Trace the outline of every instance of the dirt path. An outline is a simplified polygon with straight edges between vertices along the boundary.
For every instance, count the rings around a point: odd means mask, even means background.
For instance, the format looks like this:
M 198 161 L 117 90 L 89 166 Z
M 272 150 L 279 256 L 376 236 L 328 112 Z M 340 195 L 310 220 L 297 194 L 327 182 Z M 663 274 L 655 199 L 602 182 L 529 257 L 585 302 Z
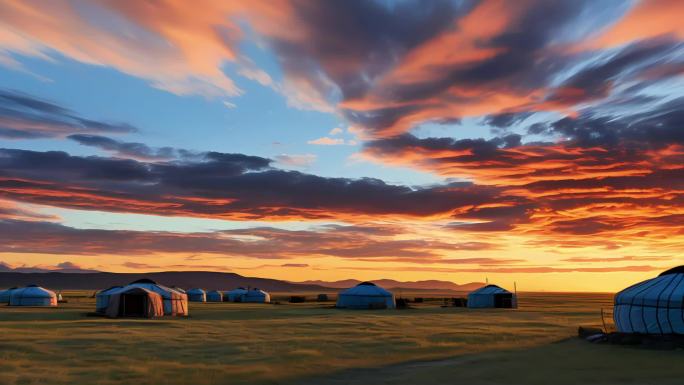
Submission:
M 586 384 L 599 385 L 633 384 L 650 385 L 681 384 L 684 376 L 684 351 L 652 351 L 619 346 L 594 345 L 575 338 L 543 346 L 525 350 L 493 352 L 452 358 L 444 360 L 406 363 L 379 368 L 355 369 L 339 372 L 332 375 L 301 380 L 293 383 L 308 385 L 370 385 L 393 384 L 397 385 L 448 384 L 491 385 L 513 384 L 520 385 L 582 385 Z

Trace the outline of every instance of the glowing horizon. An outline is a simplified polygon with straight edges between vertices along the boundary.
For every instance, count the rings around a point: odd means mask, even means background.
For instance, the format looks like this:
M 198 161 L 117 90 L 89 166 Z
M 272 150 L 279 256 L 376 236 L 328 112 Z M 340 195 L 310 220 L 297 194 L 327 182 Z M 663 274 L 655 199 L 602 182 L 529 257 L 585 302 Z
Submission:
M 585 2 L 472 0 L 436 2 L 401 1 L 301 2 L 288 0 L 247 3 L 208 1 L 199 6 L 182 1 L 56 1 L 48 3 L 9 0 L 0 5 L 0 261 L 10 267 L 69 267 L 118 272 L 177 270 L 214 270 L 293 281 L 357 279 L 443 280 L 461 283 L 488 281 L 525 291 L 615 291 L 684 262 L 684 59 L 683 2 L 671 0 Z

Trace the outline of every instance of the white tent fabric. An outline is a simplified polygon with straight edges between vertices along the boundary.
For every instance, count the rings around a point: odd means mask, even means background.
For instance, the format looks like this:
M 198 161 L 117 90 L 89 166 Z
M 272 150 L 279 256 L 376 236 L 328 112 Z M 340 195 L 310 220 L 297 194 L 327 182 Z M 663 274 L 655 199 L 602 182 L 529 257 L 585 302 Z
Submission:
M 496 285 L 487 285 L 468 294 L 467 304 L 468 308 L 484 308 L 507 307 L 517 307 L 517 298 L 513 293 Z M 510 294 L 511 301 L 510 305 L 503 306 L 497 301 L 497 297 L 502 296 L 508 297 Z
M 96 295 L 96 312 L 100 313 L 104 313 L 107 308 L 109 303 L 110 293 L 115 290 L 123 287 L 121 286 L 114 286 L 107 289 L 99 291 Z
M 125 291 L 134 287 L 142 288 L 158 294 L 162 297 L 164 315 L 171 315 L 186 316 L 189 314 L 188 309 L 188 296 L 176 290 L 157 283 L 149 279 L 141 279 L 123 287 L 107 289 L 102 295 L 99 303 L 96 302 L 96 311 L 101 313 L 105 311 L 109 301 L 108 297 L 114 294 Z M 100 308 L 99 305 L 104 305 L 104 308 Z
M 624 333 L 659 334 L 684 334 L 684 266 L 680 266 L 661 273 L 658 277 L 638 283 L 623 290 L 616 294 L 614 302 L 614 319 L 617 330 Z
M 209 302 L 222 302 L 223 300 L 223 295 L 220 291 L 214 290 L 212 291 L 208 291 L 206 294 L 206 301 Z
M 9 304 L 10 298 L 12 291 L 18 289 L 15 287 L 4 290 L 0 290 L 0 305 L 5 304 Z
M 345 290 L 339 293 L 336 305 L 338 308 L 361 309 L 390 309 L 395 308 L 395 299 L 392 293 L 370 282 L 362 282 L 356 286 Z
M 243 295 L 247 293 L 247 290 L 241 287 L 225 292 L 223 294 L 224 301 L 233 302 L 240 302 L 242 298 Z
M 29 285 L 29 286 L 13 290 L 10 295 L 9 306 L 57 306 L 57 297 L 54 292 L 35 285 Z
M 241 298 L 241 302 L 252 303 L 266 303 L 270 302 L 270 294 L 260 289 L 255 288 L 250 290 L 243 294 Z
M 206 293 L 203 289 L 199 288 L 193 288 L 188 290 L 187 289 L 186 295 L 187 294 L 190 301 L 193 302 L 207 302 Z

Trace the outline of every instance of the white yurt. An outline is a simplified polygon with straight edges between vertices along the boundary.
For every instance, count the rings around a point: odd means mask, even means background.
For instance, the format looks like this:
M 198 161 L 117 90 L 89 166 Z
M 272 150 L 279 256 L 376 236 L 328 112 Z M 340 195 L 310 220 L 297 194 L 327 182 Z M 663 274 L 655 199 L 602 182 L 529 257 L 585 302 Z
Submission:
M 353 287 L 345 290 L 339 293 L 336 305 L 338 308 L 361 309 L 390 309 L 395 308 L 395 299 L 393 293 L 390 292 L 370 282 L 363 282 Z
M 238 287 L 238 288 L 228 291 L 227 291 L 223 293 L 223 297 L 224 301 L 233 302 L 241 302 L 242 298 L 243 295 L 247 293 L 247 290 L 242 287 Z
M 109 301 L 112 295 L 124 292 L 133 287 L 141 288 L 160 295 L 162 299 L 163 309 L 164 315 L 181 316 L 186 316 L 189 314 L 188 309 L 188 296 L 176 290 L 157 283 L 149 279 L 140 279 L 129 284 L 123 287 L 107 289 L 107 293 L 103 293 L 100 297 L 100 302 L 96 304 L 96 312 L 104 313 L 109 305 Z
M 214 291 L 208 291 L 206 294 L 206 301 L 209 302 L 223 302 L 223 293 L 217 290 L 212 290 Z
M 664 272 L 654 278 L 638 283 L 623 290 L 616 294 L 614 301 L 614 320 L 617 331 L 624 333 L 659 334 L 684 334 L 684 266 L 679 266 Z
M 30 285 L 26 287 L 13 290 L 10 295 L 9 306 L 57 306 L 57 296 L 54 292 L 35 285 Z
M 270 294 L 264 291 L 257 288 L 252 288 L 254 289 L 249 290 L 244 294 L 243 294 L 241 298 L 241 302 L 252 303 L 270 303 Z
M 114 290 L 122 288 L 122 286 L 115 286 L 99 291 L 96 295 L 96 312 L 100 313 L 104 313 L 108 306 L 110 295 Z
M 187 290 L 186 294 L 188 295 L 189 301 L 194 302 L 206 302 L 207 298 L 206 297 L 206 293 L 203 289 L 199 288 L 194 288 Z
M 0 290 L 0 305 L 5 304 L 5 305 L 9 304 L 10 298 L 12 291 L 17 289 L 17 287 L 13 287 L 5 290 Z
M 517 300 L 516 295 L 507 290 L 495 285 L 487 285 L 468 294 L 467 304 L 468 308 L 517 308 Z

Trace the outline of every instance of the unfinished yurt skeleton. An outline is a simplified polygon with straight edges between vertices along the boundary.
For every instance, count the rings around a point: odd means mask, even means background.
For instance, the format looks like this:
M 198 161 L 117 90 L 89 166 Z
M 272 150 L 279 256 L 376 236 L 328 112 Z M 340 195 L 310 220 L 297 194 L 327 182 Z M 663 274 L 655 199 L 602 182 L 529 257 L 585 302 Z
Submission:
M 238 287 L 238 288 L 228 291 L 224 292 L 224 301 L 233 302 L 241 302 L 242 298 L 243 295 L 247 293 L 247 290 L 242 287 Z
M 123 293 L 127 293 L 130 288 L 141 288 L 153 293 L 158 294 L 161 298 L 163 315 L 180 316 L 188 316 L 188 296 L 174 289 L 158 284 L 154 281 L 149 279 L 141 279 L 123 287 L 115 287 L 104 290 L 98 293 L 96 303 L 96 311 L 103 314 L 108 313 L 109 305 L 113 295 L 118 295 Z M 142 296 L 141 292 L 131 292 L 131 296 Z M 136 301 L 140 298 L 135 298 L 130 301 Z M 156 301 L 154 298 L 149 300 Z M 150 298 L 155 296 L 146 296 Z
M 57 306 L 57 296 L 54 292 L 35 285 L 29 285 L 29 286 L 12 290 L 10 294 L 9 305 L 12 306 Z
M 356 286 L 345 290 L 339 293 L 336 307 L 340 308 L 359 309 L 390 309 L 395 308 L 395 299 L 392 293 L 370 282 L 362 282 Z
M 467 304 L 468 308 L 517 308 L 517 295 L 496 285 L 487 285 L 468 294 Z
M 241 302 L 252 303 L 270 303 L 270 294 L 264 291 L 257 288 L 253 288 L 246 291 L 247 292 L 241 296 Z
M 203 289 L 199 288 L 193 288 L 188 290 L 187 289 L 186 293 L 190 302 L 206 302 L 207 300 L 206 293 Z
M 614 320 L 616 328 L 619 332 L 626 333 L 655 334 L 684 334 L 684 266 L 679 266 L 662 273 L 657 277 L 638 283 L 623 290 L 616 294 L 614 301 Z
M 216 290 L 212 290 L 214 291 L 210 291 L 206 292 L 206 301 L 209 302 L 223 302 L 223 295 L 220 291 Z

